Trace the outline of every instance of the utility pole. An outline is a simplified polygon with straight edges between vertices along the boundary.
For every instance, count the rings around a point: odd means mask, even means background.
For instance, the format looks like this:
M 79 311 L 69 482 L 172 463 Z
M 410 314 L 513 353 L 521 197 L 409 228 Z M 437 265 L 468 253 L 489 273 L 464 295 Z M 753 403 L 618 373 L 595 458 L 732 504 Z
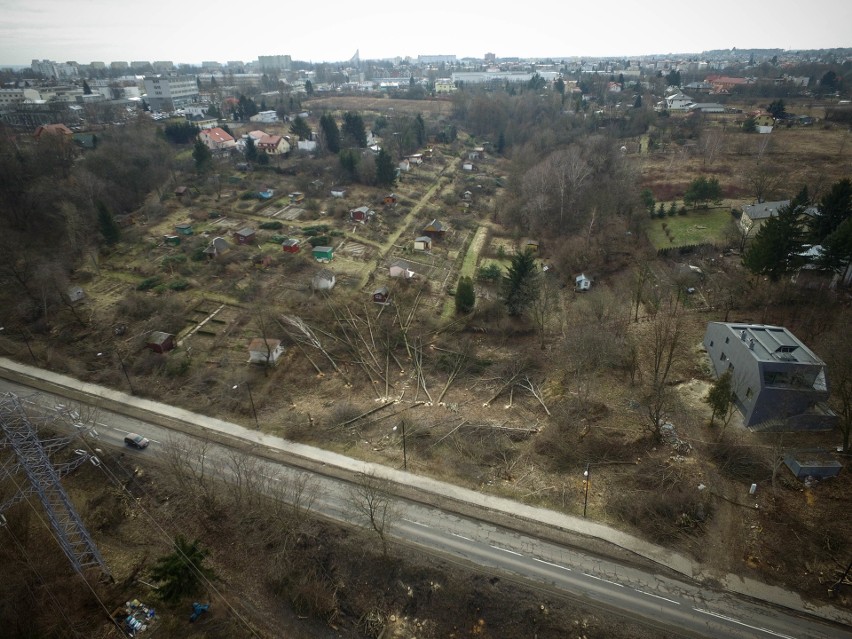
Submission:
M 587 510 L 588 497 L 590 481 L 590 468 L 591 464 L 587 463 L 583 474 L 584 478 L 584 502 L 583 517 L 586 518 Z

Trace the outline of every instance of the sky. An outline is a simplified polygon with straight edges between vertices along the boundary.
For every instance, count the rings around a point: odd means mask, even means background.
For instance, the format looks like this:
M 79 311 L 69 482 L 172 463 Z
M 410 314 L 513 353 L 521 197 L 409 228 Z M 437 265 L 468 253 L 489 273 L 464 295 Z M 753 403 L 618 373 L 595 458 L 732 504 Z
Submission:
M 487 51 L 502 57 L 607 57 L 699 52 L 712 49 L 749 48 L 806 49 L 852 47 L 852 0 L 773 0 L 769 2 L 734 0 L 691 2 L 680 0 L 608 0 L 578 4 L 541 0 L 502 3 L 482 0 L 372 0 L 362 3 L 340 0 L 325 0 L 320 4 L 282 0 L 228 1 L 224 0 L 0 0 L 0 65 L 29 65 L 34 58 L 83 63 L 98 61 L 166 60 L 196 64 L 202 61 L 256 60 L 259 55 L 289 54 L 294 61 L 329 62 L 348 60 L 358 50 L 362 60 L 437 54 L 482 58 Z

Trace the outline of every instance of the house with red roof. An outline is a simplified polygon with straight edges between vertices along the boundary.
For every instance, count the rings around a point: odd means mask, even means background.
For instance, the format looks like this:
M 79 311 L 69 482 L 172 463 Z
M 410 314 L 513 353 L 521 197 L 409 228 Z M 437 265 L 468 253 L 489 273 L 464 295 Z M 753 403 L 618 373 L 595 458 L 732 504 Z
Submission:
M 215 127 L 200 131 L 198 135 L 202 142 L 212 151 L 225 151 L 235 147 L 236 145 L 234 138 L 220 127 Z

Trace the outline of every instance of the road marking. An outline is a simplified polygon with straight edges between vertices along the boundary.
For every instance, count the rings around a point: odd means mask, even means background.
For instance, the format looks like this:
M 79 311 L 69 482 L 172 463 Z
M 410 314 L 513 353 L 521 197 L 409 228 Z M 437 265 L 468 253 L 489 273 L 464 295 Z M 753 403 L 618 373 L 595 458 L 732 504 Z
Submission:
M 490 545 L 491 548 L 498 550 L 518 556 L 523 556 L 521 553 L 513 551 L 508 549 L 493 545 Z
M 570 568 L 553 563 L 541 559 L 535 558 L 531 558 L 535 561 L 557 568 L 567 571 L 571 571 L 571 568 Z
M 636 592 L 655 598 L 663 600 L 672 603 L 676 605 L 681 605 L 681 603 L 677 601 L 673 600 L 651 593 L 636 589 Z
M 430 526 L 416 521 L 404 518 L 403 517 L 403 521 L 406 521 L 415 525 L 425 528 L 431 528 Z
M 620 587 L 624 587 L 624 585 L 616 582 L 612 581 L 593 575 L 586 573 L 582 573 L 586 576 L 606 583 Z
M 457 533 L 451 533 L 451 535 L 452 535 L 470 542 L 475 543 L 477 543 L 473 539 L 466 537 Z
M 751 625 L 728 616 L 710 611 L 697 608 L 693 608 L 695 611 L 722 619 L 751 629 L 759 631 L 779 637 L 783 639 L 796 639 L 788 635 L 781 634 L 765 628 Z

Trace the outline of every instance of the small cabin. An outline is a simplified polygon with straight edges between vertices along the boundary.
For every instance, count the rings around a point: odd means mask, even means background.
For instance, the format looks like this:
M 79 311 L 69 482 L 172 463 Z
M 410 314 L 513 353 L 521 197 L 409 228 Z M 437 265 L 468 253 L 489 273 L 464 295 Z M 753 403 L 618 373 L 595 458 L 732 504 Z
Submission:
M 372 301 L 375 303 L 384 305 L 388 304 L 390 295 L 388 288 L 383 286 L 375 290 L 372 294 Z
M 346 193 L 346 189 L 331 189 L 330 194 L 331 192 L 331 197 L 336 198 L 344 198 Z
M 326 269 L 322 269 L 313 276 L 312 281 L 312 289 L 316 291 L 327 291 L 333 289 L 336 283 L 336 275 L 331 271 Z
M 414 265 L 404 260 L 398 260 L 390 265 L 389 271 L 390 277 L 394 278 L 411 279 L 417 278 L 417 274 L 414 270 Z
M 172 246 L 179 246 L 181 242 L 181 238 L 177 235 L 165 235 L 164 240 L 165 244 Z
M 256 338 L 251 340 L 248 346 L 249 356 L 248 362 L 253 364 L 270 365 L 276 365 L 279 358 L 284 352 L 284 348 L 281 343 L 281 339 L 261 338 Z
M 417 251 L 430 251 L 432 246 L 432 239 L 428 236 L 422 236 L 415 238 L 413 248 Z
M 434 239 L 438 239 L 442 238 L 446 231 L 446 227 L 437 219 L 433 219 L 429 224 L 424 227 L 422 231 L 424 235 L 428 236 Z
M 237 244 L 242 245 L 246 245 L 253 244 L 255 239 L 255 230 L 249 227 L 244 228 L 239 230 L 234 233 L 234 239 Z
M 300 192 L 293 192 L 288 195 L 290 203 L 296 204 L 304 201 L 305 197 L 304 193 Z
M 383 204 L 387 206 L 391 206 L 397 204 L 398 200 L 396 194 L 391 193 L 384 196 L 383 200 Z
M 175 348 L 174 335 L 160 331 L 153 331 L 149 336 L 146 342 L 146 348 L 156 353 L 165 353 Z
M 79 286 L 71 286 L 67 289 L 66 294 L 69 302 L 74 303 L 81 301 L 85 298 L 85 293 L 83 289 Z
M 193 235 L 193 228 L 191 224 L 187 223 L 182 223 L 184 224 L 179 224 L 175 226 L 175 230 L 179 235 L 188 236 Z
M 283 241 L 281 245 L 283 252 L 294 253 L 298 253 L 300 250 L 300 241 L 297 239 L 288 239 Z
M 333 247 L 327 246 L 317 246 L 312 249 L 312 254 L 315 259 L 319 262 L 329 262 L 333 260 Z
M 592 280 L 583 274 L 582 274 L 575 278 L 575 290 L 579 292 L 584 292 L 590 290 L 591 284 Z
M 529 251 L 534 254 L 538 254 L 541 248 L 539 240 L 529 239 L 525 239 L 522 244 L 522 250 Z
M 366 206 L 360 206 L 349 211 L 350 219 L 355 222 L 368 223 L 375 213 Z

